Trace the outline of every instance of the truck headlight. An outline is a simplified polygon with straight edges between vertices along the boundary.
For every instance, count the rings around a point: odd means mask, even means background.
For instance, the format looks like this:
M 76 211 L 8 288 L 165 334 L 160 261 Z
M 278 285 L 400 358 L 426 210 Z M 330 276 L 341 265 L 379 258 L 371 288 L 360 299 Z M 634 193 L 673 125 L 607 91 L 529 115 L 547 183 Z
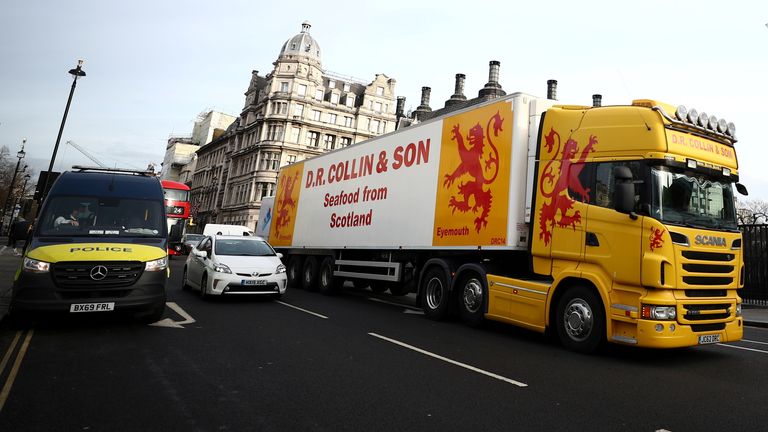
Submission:
M 37 273 L 46 273 L 50 271 L 50 263 L 25 257 L 23 261 L 23 270 L 28 272 Z
M 162 258 L 151 261 L 145 262 L 145 271 L 161 271 L 166 269 L 168 263 L 167 257 Z
M 276 271 L 277 274 L 284 273 L 286 272 L 286 268 L 285 265 L 281 264 L 277 266 Z
M 676 317 L 676 310 L 675 306 L 669 306 L 651 305 L 643 304 L 641 310 L 641 317 L 646 319 L 661 320 L 674 320 Z
M 231 274 L 232 272 L 230 268 L 227 265 L 223 264 L 218 264 L 214 266 L 214 270 L 215 272 Z

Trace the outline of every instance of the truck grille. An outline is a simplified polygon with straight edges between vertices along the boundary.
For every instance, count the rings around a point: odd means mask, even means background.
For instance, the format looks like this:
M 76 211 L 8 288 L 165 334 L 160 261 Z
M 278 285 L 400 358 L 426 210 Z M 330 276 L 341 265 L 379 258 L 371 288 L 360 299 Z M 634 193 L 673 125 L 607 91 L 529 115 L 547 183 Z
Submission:
M 702 287 L 706 288 L 711 287 L 731 287 L 734 283 L 737 274 L 735 266 L 736 262 L 736 255 L 732 253 L 702 252 L 698 251 L 682 251 L 682 282 L 685 288 L 692 287 Z
M 706 323 L 711 324 L 728 322 L 732 320 L 735 309 L 735 304 L 729 303 L 683 303 L 678 311 L 680 324 L 701 324 Z
M 98 262 L 68 262 L 56 263 L 52 265 L 52 274 L 54 282 L 60 289 L 81 291 L 95 289 L 106 289 L 124 287 L 134 284 L 143 272 L 144 263 L 136 261 L 100 261 Z

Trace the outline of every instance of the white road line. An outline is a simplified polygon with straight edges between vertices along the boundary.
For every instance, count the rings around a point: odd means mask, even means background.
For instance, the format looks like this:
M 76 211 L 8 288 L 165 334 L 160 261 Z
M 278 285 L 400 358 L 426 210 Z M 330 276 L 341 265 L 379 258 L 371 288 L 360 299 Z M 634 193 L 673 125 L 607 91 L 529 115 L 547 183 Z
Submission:
M 368 297 L 367 299 L 371 301 L 377 302 L 404 308 L 419 311 L 421 311 L 421 309 L 411 306 L 394 302 L 392 302 L 372 297 Z
M 768 351 L 738 346 L 734 345 L 722 344 L 716 344 L 720 346 L 744 350 L 768 354 Z
M 757 341 L 742 339 L 741 342 L 745 342 L 749 343 L 758 344 L 768 345 L 768 342 Z
M 521 387 L 527 387 L 527 384 L 499 375 L 478 368 L 429 352 L 416 347 L 390 338 L 374 333 L 368 333 L 369 335 L 420 353 L 446 362 L 469 370 L 478 373 Z
M 276 302 L 285 306 L 304 312 L 308 314 L 316 316 L 323 319 L 328 319 L 328 317 L 308 310 L 299 307 L 280 301 L 276 300 Z
M 183 321 L 176 321 L 170 318 L 165 318 L 156 322 L 148 324 L 151 326 L 161 327 L 180 328 L 184 328 L 183 324 L 189 324 L 194 323 L 197 321 L 193 318 L 176 303 L 174 302 L 166 302 L 166 305 L 173 310 L 185 320 Z

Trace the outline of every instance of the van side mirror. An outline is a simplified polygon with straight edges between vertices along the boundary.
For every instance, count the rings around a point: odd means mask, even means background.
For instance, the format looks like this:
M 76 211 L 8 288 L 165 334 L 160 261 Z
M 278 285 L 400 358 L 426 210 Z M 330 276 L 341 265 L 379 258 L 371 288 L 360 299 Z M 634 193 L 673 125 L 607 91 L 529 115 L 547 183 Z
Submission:
M 615 187 L 613 199 L 615 210 L 621 213 L 629 214 L 632 219 L 637 219 L 637 215 L 634 213 L 635 205 L 635 189 L 632 172 L 628 166 L 615 166 L 614 171 Z

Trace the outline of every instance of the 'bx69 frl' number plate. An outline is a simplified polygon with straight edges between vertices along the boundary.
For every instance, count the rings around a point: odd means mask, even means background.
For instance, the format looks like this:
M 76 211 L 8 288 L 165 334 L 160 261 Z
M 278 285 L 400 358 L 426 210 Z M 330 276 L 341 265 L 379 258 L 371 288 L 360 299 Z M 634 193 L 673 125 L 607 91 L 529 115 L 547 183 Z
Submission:
M 89 303 L 71 304 L 70 309 L 70 313 L 83 312 L 92 312 L 113 311 L 115 303 L 113 302 L 106 302 L 102 303 Z

